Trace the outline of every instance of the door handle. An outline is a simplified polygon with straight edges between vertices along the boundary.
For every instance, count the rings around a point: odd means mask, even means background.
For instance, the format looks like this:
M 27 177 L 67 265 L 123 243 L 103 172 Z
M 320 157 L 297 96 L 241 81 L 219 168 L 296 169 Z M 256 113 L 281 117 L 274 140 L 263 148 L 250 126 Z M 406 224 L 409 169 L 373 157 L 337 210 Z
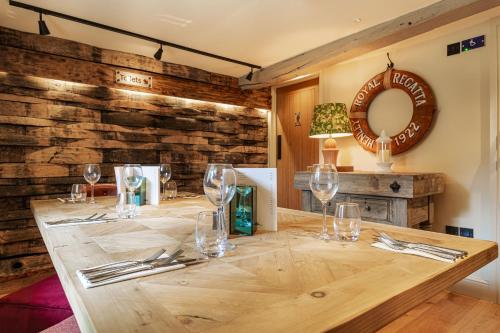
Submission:
M 282 143 L 282 137 L 281 135 L 277 135 L 277 160 L 281 160 L 282 152 L 282 147 L 281 149 Z

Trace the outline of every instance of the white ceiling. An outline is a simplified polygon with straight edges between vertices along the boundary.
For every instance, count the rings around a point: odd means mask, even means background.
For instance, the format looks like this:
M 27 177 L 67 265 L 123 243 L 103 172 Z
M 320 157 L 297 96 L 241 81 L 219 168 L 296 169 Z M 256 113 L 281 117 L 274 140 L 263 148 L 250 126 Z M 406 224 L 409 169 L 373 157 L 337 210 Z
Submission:
M 30 4 L 191 47 L 263 66 L 267 66 L 313 48 L 434 3 L 438 0 L 264 0 L 72 0 L 23 0 Z M 158 49 L 158 45 L 53 17 L 45 17 L 52 36 L 78 41 L 100 47 L 150 56 Z M 188 65 L 223 74 L 241 76 L 248 72 L 248 68 L 169 48 L 164 51 L 163 60 Z M 33 12 L 9 6 L 7 0 L 0 0 L 0 25 L 28 32 L 38 32 L 38 15 Z

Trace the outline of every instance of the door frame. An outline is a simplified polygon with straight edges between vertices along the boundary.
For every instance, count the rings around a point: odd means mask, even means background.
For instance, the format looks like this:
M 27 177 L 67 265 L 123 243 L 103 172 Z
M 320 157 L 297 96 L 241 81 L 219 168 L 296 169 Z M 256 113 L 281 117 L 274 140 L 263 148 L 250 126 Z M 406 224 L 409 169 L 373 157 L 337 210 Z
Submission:
M 268 115 L 268 166 L 271 168 L 276 168 L 277 166 L 276 146 L 277 126 L 277 89 L 297 84 L 303 82 L 315 79 L 319 79 L 319 73 L 314 73 L 306 76 L 302 76 L 298 79 L 293 79 L 289 80 L 282 84 L 271 87 L 272 106 L 271 111 Z M 321 90 L 319 93 L 321 94 Z

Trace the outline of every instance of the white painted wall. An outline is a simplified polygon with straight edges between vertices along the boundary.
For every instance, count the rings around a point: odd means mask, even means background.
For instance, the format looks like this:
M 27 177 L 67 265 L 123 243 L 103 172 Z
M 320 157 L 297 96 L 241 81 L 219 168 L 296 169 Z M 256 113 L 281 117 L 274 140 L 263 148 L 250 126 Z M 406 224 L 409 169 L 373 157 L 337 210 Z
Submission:
M 345 102 L 349 109 L 356 93 L 369 78 L 385 70 L 387 61 L 385 52 L 389 52 L 398 69 L 406 70 L 416 73 L 429 83 L 435 95 L 438 107 L 431 130 L 423 141 L 408 152 L 395 156 L 393 170 L 399 171 L 443 172 L 446 176 L 446 188 L 444 194 L 436 196 L 436 216 L 435 231 L 444 232 L 444 225 L 450 225 L 474 228 L 475 238 L 496 240 L 496 127 L 496 70 L 497 55 L 496 30 L 487 16 L 476 16 L 441 28 L 425 34 L 325 69 L 320 74 L 320 102 Z M 362 149 L 353 137 L 336 140 L 341 149 L 340 165 L 353 165 L 358 170 L 377 170 L 375 155 Z M 483 290 L 475 292 L 477 296 L 496 300 L 496 282 L 495 265 L 491 264 L 473 276 Z M 446 45 L 455 42 L 482 34 L 486 35 L 486 47 L 450 57 L 446 57 Z M 397 98 L 384 104 L 395 122 L 407 117 L 404 110 L 408 105 L 405 99 Z

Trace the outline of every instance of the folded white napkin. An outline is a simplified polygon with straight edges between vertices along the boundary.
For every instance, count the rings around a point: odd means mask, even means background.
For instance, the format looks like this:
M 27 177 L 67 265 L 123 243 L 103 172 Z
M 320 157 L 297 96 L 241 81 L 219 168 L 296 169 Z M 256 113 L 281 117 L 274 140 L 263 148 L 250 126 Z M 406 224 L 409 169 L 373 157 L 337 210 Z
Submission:
M 93 283 L 86 279 L 86 277 L 82 274 L 80 270 L 76 272 L 79 279 L 82 284 L 86 289 L 104 285 L 118 282 L 136 278 L 152 275 L 169 271 L 181 269 L 187 266 L 183 264 L 176 264 L 178 265 L 160 267 L 152 269 L 146 269 L 146 270 L 119 276 L 101 282 Z
M 48 221 L 44 222 L 45 227 L 49 228 L 76 225 L 91 224 L 95 224 L 111 222 L 118 221 L 115 219 L 99 219 L 97 220 L 91 220 L 87 221 L 83 220 L 75 220 L 73 221 L 69 220 L 64 222 L 54 221 Z
M 454 261 L 449 259 L 443 258 L 426 252 L 414 249 L 411 249 L 407 248 L 403 250 L 396 250 L 391 248 L 385 244 L 380 242 L 376 242 L 371 244 L 371 246 L 381 249 L 393 252 L 419 256 L 427 258 L 444 262 L 453 263 Z

